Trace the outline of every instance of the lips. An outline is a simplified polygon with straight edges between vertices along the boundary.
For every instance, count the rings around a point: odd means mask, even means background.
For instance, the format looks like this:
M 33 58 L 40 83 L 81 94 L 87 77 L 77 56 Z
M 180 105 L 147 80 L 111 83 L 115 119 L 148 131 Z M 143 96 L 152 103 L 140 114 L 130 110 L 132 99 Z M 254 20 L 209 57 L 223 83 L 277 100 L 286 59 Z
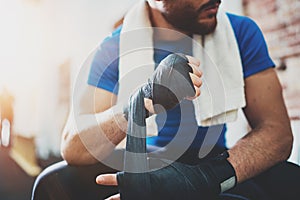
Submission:
M 218 9 L 219 5 L 221 4 L 221 0 L 212 0 L 210 1 L 206 4 L 203 5 L 199 10 L 199 11 L 203 11 L 212 10 Z
M 205 11 L 218 9 L 219 5 L 220 4 L 215 4 L 217 5 L 213 5 L 206 8 L 203 10 Z

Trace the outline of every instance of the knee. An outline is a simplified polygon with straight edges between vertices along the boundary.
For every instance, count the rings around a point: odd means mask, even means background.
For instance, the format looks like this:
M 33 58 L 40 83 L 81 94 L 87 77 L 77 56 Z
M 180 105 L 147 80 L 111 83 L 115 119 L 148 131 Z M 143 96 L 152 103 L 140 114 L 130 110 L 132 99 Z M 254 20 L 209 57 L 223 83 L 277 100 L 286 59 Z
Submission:
M 291 182 L 291 180 L 300 181 L 300 167 L 297 165 L 293 163 L 285 161 L 286 162 L 282 162 L 274 166 L 265 173 L 270 177 L 276 178 L 284 182 Z
M 49 194 L 50 194 L 55 191 L 49 191 L 54 188 L 51 186 L 58 185 L 59 180 L 58 176 L 59 176 L 61 170 L 67 166 L 67 164 L 65 161 L 61 161 L 48 167 L 39 174 L 34 183 L 32 191 L 32 198 L 30 199 L 35 200 L 44 199 L 46 200 L 51 199 Z
M 257 180 L 260 185 L 274 197 L 273 199 L 298 199 L 300 195 L 299 185 L 300 183 L 300 168 L 298 165 L 288 162 L 281 162 L 268 170 L 264 173 L 259 176 Z

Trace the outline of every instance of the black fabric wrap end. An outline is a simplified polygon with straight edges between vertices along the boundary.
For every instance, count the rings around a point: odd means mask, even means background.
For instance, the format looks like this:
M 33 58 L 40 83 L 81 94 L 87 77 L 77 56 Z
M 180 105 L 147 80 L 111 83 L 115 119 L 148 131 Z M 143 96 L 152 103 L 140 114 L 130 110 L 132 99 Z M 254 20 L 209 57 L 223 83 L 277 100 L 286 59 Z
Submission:
M 120 194 L 122 200 L 141 199 L 147 199 L 150 195 L 151 187 L 150 183 L 149 174 L 141 172 L 145 172 L 149 170 L 146 151 L 146 123 L 145 121 L 147 114 L 146 110 L 144 106 L 144 94 L 141 88 L 130 97 L 128 109 L 128 121 L 127 134 L 126 149 L 124 159 L 124 172 L 117 173 L 117 178 L 119 189 Z

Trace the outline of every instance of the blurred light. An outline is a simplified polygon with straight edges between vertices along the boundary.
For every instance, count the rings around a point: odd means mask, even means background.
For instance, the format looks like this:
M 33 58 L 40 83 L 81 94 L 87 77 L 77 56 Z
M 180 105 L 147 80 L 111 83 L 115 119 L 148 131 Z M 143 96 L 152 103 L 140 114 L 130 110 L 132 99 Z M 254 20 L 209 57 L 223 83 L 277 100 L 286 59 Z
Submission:
M 2 146 L 7 147 L 9 146 L 10 142 L 10 122 L 6 119 L 5 118 L 2 122 L 1 138 L 2 139 L 1 142 Z

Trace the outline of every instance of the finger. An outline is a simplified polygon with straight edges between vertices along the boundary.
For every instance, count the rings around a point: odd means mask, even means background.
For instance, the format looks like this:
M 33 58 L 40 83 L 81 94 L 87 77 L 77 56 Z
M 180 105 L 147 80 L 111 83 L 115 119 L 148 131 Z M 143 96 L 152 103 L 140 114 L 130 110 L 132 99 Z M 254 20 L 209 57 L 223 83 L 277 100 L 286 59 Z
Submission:
M 191 63 L 188 63 L 191 68 L 192 66 L 193 73 L 198 76 L 201 77 L 202 76 L 202 72 L 200 70 L 199 66 L 197 66 Z
M 201 93 L 201 91 L 199 87 L 195 87 L 195 92 L 196 90 L 195 97 L 195 98 L 199 97 Z
M 200 64 L 200 60 L 197 59 L 197 58 L 187 55 L 186 56 L 187 58 L 189 63 L 191 63 L 197 66 L 201 65 Z
M 190 76 L 194 86 L 199 87 L 201 87 L 202 83 L 202 79 L 195 75 L 196 74 L 189 73 Z
M 97 176 L 96 181 L 97 184 L 105 185 L 116 186 L 118 185 L 117 182 L 116 174 L 103 174 L 105 175 L 101 175 Z
M 120 194 L 115 194 L 117 195 L 114 195 L 104 200 L 120 200 Z
M 154 106 L 153 105 L 153 101 L 151 99 L 145 98 L 144 99 L 144 105 L 147 110 L 151 113 L 155 113 Z
M 200 96 L 201 92 L 200 88 L 195 86 L 194 85 L 195 91 L 196 91 L 195 96 L 191 97 L 186 97 L 187 100 L 193 100 Z

